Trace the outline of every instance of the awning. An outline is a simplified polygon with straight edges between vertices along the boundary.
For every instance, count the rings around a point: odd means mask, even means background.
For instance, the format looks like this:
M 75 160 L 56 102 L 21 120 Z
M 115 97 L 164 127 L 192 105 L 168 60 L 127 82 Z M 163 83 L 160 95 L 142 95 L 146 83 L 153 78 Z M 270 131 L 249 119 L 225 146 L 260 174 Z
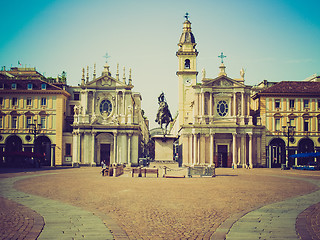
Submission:
M 302 153 L 291 155 L 290 156 L 291 158 L 295 158 L 302 157 L 300 158 L 311 157 L 320 157 L 320 152 L 311 152 L 309 153 Z
M 42 158 L 44 157 L 43 154 L 39 153 L 30 152 L 26 152 L 20 151 L 22 152 L 4 152 L 0 153 L 0 156 L 3 157 L 8 157 L 10 156 L 15 157 L 19 156 L 26 157 L 33 157 Z

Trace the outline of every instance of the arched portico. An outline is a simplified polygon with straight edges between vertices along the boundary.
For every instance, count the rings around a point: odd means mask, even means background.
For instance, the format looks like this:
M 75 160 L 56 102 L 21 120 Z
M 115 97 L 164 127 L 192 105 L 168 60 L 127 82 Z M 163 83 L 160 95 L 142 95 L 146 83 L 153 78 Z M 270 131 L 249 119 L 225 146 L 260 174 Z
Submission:
M 20 137 L 16 135 L 12 135 L 8 137 L 5 142 L 5 156 L 6 154 L 5 161 L 5 165 L 11 167 L 21 167 L 23 162 L 23 156 L 17 154 L 17 153 L 22 152 L 22 141 Z
M 314 152 L 314 142 L 309 138 L 304 138 L 300 140 L 298 144 L 298 153 L 307 153 Z M 298 158 L 298 165 L 304 165 L 308 164 L 308 162 L 314 161 L 314 157 L 308 157 L 304 158 Z
M 271 140 L 268 147 L 269 153 L 269 167 L 273 168 L 277 168 L 281 167 L 281 164 L 285 164 L 286 162 L 286 153 L 285 142 L 280 138 L 275 138 Z
M 39 136 L 35 139 L 34 146 L 34 152 L 36 153 L 40 153 L 43 157 L 40 161 L 42 166 L 50 166 L 51 164 L 51 140 L 46 136 Z

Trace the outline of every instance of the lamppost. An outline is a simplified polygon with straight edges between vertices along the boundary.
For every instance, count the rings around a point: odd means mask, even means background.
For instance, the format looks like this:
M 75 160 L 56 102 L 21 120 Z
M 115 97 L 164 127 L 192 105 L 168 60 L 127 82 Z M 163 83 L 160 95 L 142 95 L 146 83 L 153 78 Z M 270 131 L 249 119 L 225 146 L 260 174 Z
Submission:
M 37 124 L 37 121 L 38 120 L 34 119 L 34 124 L 29 124 L 29 132 L 31 135 L 32 133 L 34 137 L 33 139 L 34 151 L 35 153 L 35 144 L 36 136 L 41 133 L 41 126 L 42 126 L 41 124 Z
M 296 126 L 291 126 L 291 123 L 292 122 L 288 121 L 286 126 L 282 126 L 283 132 L 282 130 L 283 134 L 283 135 L 287 137 L 287 150 L 286 165 L 286 169 L 288 169 L 289 157 L 289 146 L 290 138 L 294 138 L 293 137 L 295 133 L 294 131 L 295 127 Z

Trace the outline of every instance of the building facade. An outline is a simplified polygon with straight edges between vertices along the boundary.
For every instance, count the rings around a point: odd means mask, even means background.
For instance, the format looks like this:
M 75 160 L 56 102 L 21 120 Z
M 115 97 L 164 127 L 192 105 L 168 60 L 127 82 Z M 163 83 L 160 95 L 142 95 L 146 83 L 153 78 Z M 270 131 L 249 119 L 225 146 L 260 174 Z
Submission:
M 307 81 L 285 81 L 278 83 L 255 94 L 252 99 L 255 101 L 256 113 L 261 119 L 262 125 L 266 126 L 266 161 L 268 167 L 279 167 L 287 162 L 288 149 L 289 147 L 289 156 L 297 153 L 320 152 L 320 82 L 314 80 L 318 78 L 312 78 Z M 297 159 L 289 158 L 288 166 L 297 165 L 304 165 L 315 158 L 301 158 Z M 294 127 L 294 132 L 289 137 L 285 135 L 288 126 Z
M 57 86 L 46 81 L 46 78 L 33 68 L 12 68 L 7 71 L 4 68 L 0 73 L 0 164 L 6 166 L 32 166 L 36 164 L 33 160 L 37 159 L 41 165 L 53 166 L 54 165 L 62 165 L 63 155 L 62 151 L 63 147 L 62 141 L 64 128 L 64 118 L 67 99 L 71 96 L 68 92 Z M 36 126 L 38 132 L 34 131 Z
M 220 71 L 217 77 L 213 78 L 206 77 L 206 72 L 203 68 L 201 83 L 196 81 L 198 73 L 196 63 L 198 53 L 195 38 L 191 30 L 191 23 L 187 18 L 183 25 L 183 31 L 178 44 L 179 48 L 176 54 L 178 58 L 179 62 L 177 74 L 179 83 L 179 112 L 178 119 L 173 127 L 180 136 L 179 141 L 181 148 L 182 165 L 210 165 L 214 164 L 218 167 L 248 167 L 265 166 L 265 132 L 259 121 L 255 121 L 255 126 L 250 112 L 251 87 L 244 84 L 244 71 L 241 70 L 239 79 L 234 79 L 227 76 L 226 68 L 223 62 L 223 54 L 221 54 L 221 60 Z
M 69 116 L 73 115 L 72 128 L 72 133 L 65 133 L 64 138 L 65 147 L 72 149 L 72 166 L 85 165 L 100 165 L 101 161 L 105 160 L 107 164 L 125 164 L 131 166 L 138 165 L 139 157 L 144 155 L 144 147 L 149 141 L 148 121 L 144 118 L 141 103 L 142 99 L 140 94 L 132 90 L 133 88 L 130 69 L 128 80 L 123 72 L 123 78 L 119 78 L 119 67 L 117 70 L 116 76 L 112 78 L 108 64 L 106 64 L 101 76 L 96 78 L 94 73 L 93 79 L 89 81 L 89 74 L 85 79 L 85 74 L 83 69 L 83 76 L 79 87 L 69 87 L 68 91 L 72 92 L 73 98 L 68 102 Z M 70 158 L 66 152 L 66 164 Z

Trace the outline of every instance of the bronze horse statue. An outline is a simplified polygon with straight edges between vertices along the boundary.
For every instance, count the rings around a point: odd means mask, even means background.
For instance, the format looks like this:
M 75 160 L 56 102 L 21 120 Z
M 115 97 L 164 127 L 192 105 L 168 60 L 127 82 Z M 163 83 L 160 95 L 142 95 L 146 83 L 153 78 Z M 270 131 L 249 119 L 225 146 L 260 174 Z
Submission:
M 169 108 L 164 96 L 164 95 L 163 91 L 158 98 L 159 109 L 158 110 L 157 116 L 155 121 L 159 124 L 163 132 L 164 136 L 167 134 L 167 128 L 169 124 L 169 123 L 173 121 Z M 165 129 L 163 126 L 165 123 Z

